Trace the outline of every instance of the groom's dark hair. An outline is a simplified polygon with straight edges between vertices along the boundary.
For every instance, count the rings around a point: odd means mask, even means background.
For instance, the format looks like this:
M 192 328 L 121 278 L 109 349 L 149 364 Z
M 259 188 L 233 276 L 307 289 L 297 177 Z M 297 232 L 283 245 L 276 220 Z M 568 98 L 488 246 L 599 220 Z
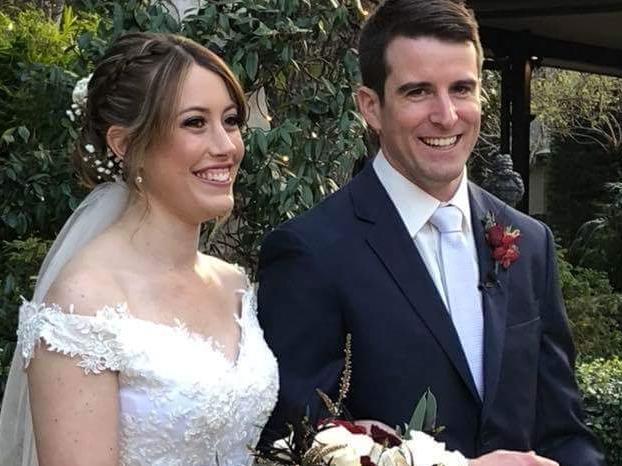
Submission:
M 359 40 L 359 63 L 363 84 L 375 91 L 383 103 L 385 81 L 390 72 L 386 62 L 386 50 L 392 40 L 398 37 L 415 38 L 430 37 L 443 41 L 455 43 L 471 42 L 475 46 L 480 69 L 483 62 L 483 53 L 476 20 L 472 11 L 466 7 L 462 1 L 452 0 L 385 0 L 366 21 L 362 29 Z

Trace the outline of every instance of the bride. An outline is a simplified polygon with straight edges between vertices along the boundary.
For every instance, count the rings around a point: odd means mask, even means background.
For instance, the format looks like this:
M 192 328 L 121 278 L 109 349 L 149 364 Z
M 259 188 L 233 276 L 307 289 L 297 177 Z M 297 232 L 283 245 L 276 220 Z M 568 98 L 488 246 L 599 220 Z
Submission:
M 197 251 L 200 223 L 227 215 L 233 207 L 232 185 L 244 153 L 240 127 L 246 116 L 243 92 L 229 69 L 217 56 L 190 40 L 170 35 L 134 33 L 118 38 L 96 68 L 89 83 L 84 125 L 76 154 L 82 179 L 96 187 L 65 225 L 42 266 L 33 300 L 21 305 L 18 343 L 0 419 L 0 464 L 26 466 L 143 466 L 240 465 L 252 463 L 248 447 L 254 445 L 275 403 L 278 388 L 277 363 L 265 343 L 255 315 L 255 296 L 245 275 L 237 267 Z

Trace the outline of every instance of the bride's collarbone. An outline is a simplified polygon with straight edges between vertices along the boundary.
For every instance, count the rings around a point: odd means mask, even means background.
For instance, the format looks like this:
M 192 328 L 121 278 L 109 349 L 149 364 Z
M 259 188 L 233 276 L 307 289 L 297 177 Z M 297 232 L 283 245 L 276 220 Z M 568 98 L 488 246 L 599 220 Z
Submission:
M 230 333 L 234 336 L 238 333 L 236 317 L 240 315 L 241 303 L 239 294 L 231 283 L 212 281 L 207 283 L 201 278 L 183 274 L 170 274 L 158 276 L 152 276 L 148 274 L 137 278 L 133 285 L 127 288 L 128 306 L 132 315 L 138 318 L 168 325 L 172 325 L 180 320 L 191 332 L 227 340 L 226 335 Z

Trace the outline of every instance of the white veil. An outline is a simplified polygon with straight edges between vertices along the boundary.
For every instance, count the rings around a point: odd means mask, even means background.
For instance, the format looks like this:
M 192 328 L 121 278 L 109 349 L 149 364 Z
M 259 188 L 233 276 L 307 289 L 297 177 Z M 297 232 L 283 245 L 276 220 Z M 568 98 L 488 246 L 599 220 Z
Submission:
M 41 303 L 51 285 L 64 265 L 87 243 L 102 232 L 119 218 L 126 206 L 129 195 L 128 187 L 123 182 L 101 183 L 85 198 L 66 222 L 50 249 L 40 269 L 32 301 L 37 303 Z M 19 341 L 12 362 L 0 414 L 0 466 L 38 466 L 28 392 L 28 387 Z

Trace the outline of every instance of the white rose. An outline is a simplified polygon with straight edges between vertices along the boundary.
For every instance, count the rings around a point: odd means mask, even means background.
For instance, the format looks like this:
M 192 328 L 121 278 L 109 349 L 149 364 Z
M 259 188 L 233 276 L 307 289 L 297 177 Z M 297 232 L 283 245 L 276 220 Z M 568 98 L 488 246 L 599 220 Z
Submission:
M 375 444 L 372 439 L 366 435 L 362 434 L 354 434 L 349 431 L 343 426 L 334 426 L 323 430 L 318 433 L 314 440 L 314 446 L 322 445 L 327 446 L 341 446 L 341 448 L 326 455 L 325 460 L 331 460 L 334 466 L 360 466 L 360 457 L 369 454 Z
M 340 426 L 332 426 L 322 430 L 315 436 L 314 440 L 314 444 L 319 444 L 332 446 L 333 445 L 346 445 L 350 443 L 353 434 L 344 427 Z
M 463 466 L 467 464 L 465 458 L 458 452 L 448 452 L 445 448 L 445 444 L 441 442 L 437 442 L 434 438 L 422 432 L 416 431 L 410 431 L 410 439 L 405 441 L 402 445 L 401 448 L 408 461 L 409 466 L 433 466 L 437 464 L 443 464 L 446 466 Z

